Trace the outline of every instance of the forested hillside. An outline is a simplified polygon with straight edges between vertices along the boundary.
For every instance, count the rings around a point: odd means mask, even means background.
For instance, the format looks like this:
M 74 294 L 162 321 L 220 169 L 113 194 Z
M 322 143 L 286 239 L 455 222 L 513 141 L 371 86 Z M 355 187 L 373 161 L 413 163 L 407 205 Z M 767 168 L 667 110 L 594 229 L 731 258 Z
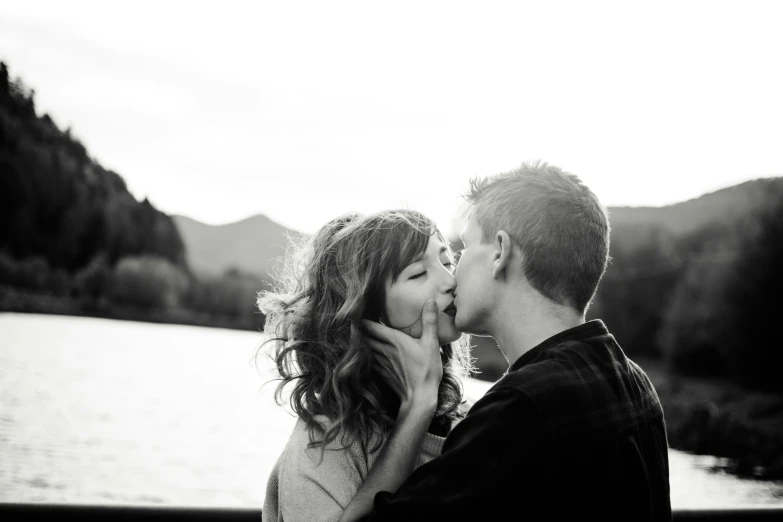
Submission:
M 33 90 L 26 87 L 20 78 L 12 78 L 6 63 L 0 63 L 0 233 L 0 310 L 65 313 L 259 329 L 263 326 L 263 316 L 254 309 L 256 293 L 265 286 L 260 277 L 235 270 L 201 276 L 193 273 L 187 263 L 187 254 L 178 230 L 171 217 L 154 208 L 150 201 L 136 201 L 119 174 L 103 168 L 69 130 L 61 131 L 49 116 L 37 114 Z
M 68 131 L 61 131 L 48 115 L 37 116 L 33 91 L 25 88 L 20 80 L 12 81 L 6 64 L 0 63 L 0 188 L 0 220 L 4 225 L 0 230 L 0 250 L 17 259 L 40 257 L 52 268 L 73 272 L 85 267 L 91 260 L 101 254 L 111 266 L 123 257 L 146 254 L 160 257 L 178 266 L 184 265 L 184 248 L 178 232 L 170 217 L 158 211 L 147 201 L 139 202 L 129 193 L 123 180 L 119 175 L 104 168 L 89 156 L 84 146 Z

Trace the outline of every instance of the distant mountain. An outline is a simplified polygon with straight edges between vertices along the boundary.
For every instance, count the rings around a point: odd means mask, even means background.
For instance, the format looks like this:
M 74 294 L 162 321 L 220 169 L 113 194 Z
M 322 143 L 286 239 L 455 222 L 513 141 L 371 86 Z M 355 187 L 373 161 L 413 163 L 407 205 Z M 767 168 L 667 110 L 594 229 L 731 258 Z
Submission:
M 299 232 L 287 228 L 262 215 L 257 215 L 234 223 L 217 226 L 208 225 L 184 216 L 172 216 L 186 247 L 187 259 L 192 270 L 199 273 L 218 275 L 231 268 L 267 277 L 274 268 L 276 260 L 283 257 L 288 243 L 287 234 L 298 236 Z M 703 195 L 697 198 L 662 207 L 608 207 L 614 238 L 629 247 L 632 241 L 646 241 L 648 236 L 640 230 L 662 229 L 672 236 L 683 236 L 710 224 L 730 221 L 746 214 L 766 197 L 783 194 L 783 177 L 753 180 Z M 453 238 L 452 243 L 459 248 L 459 239 Z
M 766 199 L 783 196 L 783 177 L 773 177 L 753 180 L 705 194 L 696 198 L 670 205 L 659 207 L 638 207 L 616 206 L 608 207 L 612 229 L 612 237 L 623 242 L 623 246 L 632 247 L 649 239 L 649 232 L 656 230 L 662 231 L 672 237 L 680 237 L 691 233 L 709 225 L 729 223 L 747 214 Z M 455 248 L 462 247 L 458 237 L 449 238 Z
M 269 278 L 275 267 L 275 260 L 284 256 L 288 242 L 289 235 L 296 237 L 300 235 L 297 231 L 291 230 L 262 215 L 256 215 L 237 222 L 216 226 L 205 224 L 185 216 L 172 216 L 186 247 L 186 257 L 190 267 L 194 272 L 207 275 L 219 275 L 228 270 L 233 268 L 265 278 Z
M 613 228 L 641 226 L 657 226 L 676 236 L 686 235 L 707 225 L 730 222 L 746 214 L 766 198 L 780 196 L 783 192 L 783 177 L 775 177 L 752 180 L 700 196 L 690 200 L 662 207 L 609 207 L 610 219 Z

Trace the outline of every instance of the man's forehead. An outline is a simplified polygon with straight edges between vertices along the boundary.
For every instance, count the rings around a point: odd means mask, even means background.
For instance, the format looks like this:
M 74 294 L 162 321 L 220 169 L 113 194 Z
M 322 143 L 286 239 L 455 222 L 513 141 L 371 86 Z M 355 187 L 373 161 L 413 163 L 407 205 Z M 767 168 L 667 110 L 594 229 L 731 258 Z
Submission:
M 478 224 L 475 220 L 475 215 L 471 213 L 468 217 L 462 230 L 459 235 L 461 241 L 465 244 L 465 238 L 473 235 L 478 228 Z

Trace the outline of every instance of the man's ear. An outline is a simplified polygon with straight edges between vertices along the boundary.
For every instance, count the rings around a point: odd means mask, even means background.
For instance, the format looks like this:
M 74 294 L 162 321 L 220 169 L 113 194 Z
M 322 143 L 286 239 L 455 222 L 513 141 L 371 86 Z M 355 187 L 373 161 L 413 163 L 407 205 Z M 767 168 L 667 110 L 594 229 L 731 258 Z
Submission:
M 494 241 L 493 264 L 493 269 L 492 274 L 494 279 L 498 279 L 506 276 L 508 268 L 511 266 L 513 255 L 513 246 L 510 237 L 507 232 L 500 230 L 495 236 Z

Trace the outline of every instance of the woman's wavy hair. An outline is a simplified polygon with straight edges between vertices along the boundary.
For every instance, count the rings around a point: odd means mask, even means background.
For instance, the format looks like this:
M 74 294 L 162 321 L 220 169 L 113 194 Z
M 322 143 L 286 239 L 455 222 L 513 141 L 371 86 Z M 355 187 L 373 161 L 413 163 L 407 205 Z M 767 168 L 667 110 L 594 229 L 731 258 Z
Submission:
M 293 241 L 273 291 L 261 292 L 256 303 L 266 317 L 265 331 L 270 337 L 262 346 L 270 343 L 280 382 L 275 393 L 275 400 L 282 406 L 284 388 L 291 383 L 290 406 L 307 425 L 312 445 L 324 448 L 343 432 L 340 444 L 347 446 L 357 440 L 366 451 L 376 451 L 393 424 L 399 408 L 399 399 L 373 366 L 373 352 L 362 340 L 361 322 L 363 318 L 374 320 L 385 319 L 386 285 L 393 283 L 404 269 L 426 250 L 430 236 L 434 235 L 445 244 L 449 244 L 430 219 L 412 209 L 382 211 L 369 215 L 348 213 L 330 221 L 304 243 Z M 459 340 L 441 347 L 444 370 L 438 394 L 438 403 L 431 430 L 449 429 L 462 415 L 463 391 L 460 379 L 474 371 L 467 338 L 464 334 Z M 325 429 L 315 418 L 322 414 L 332 421 Z

